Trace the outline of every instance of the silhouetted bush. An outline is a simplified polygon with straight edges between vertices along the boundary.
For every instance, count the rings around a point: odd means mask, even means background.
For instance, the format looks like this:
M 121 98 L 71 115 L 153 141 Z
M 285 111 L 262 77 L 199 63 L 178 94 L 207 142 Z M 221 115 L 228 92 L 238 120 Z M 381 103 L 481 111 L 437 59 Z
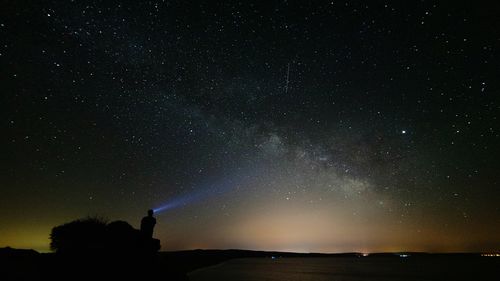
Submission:
M 94 251 L 105 248 L 105 239 L 103 239 L 106 235 L 106 222 L 104 219 L 96 217 L 90 217 L 83 219 L 79 219 L 53 228 L 50 237 L 51 241 L 50 248 L 54 251 L 62 253 Z
M 142 253 L 147 254 L 156 253 L 160 248 L 160 241 L 157 239 L 153 239 L 144 235 L 125 221 L 115 221 L 108 224 L 102 218 L 86 218 L 73 221 L 53 228 L 50 237 L 51 241 L 50 246 L 52 250 L 58 253 L 69 254 L 90 254 L 98 252 L 113 253 L 126 253 L 133 254 Z

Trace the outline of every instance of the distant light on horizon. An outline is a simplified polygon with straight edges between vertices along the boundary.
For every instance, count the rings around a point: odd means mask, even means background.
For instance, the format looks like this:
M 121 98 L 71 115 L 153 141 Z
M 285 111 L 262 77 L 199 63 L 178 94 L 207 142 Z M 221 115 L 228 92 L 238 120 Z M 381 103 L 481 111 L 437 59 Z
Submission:
M 481 256 L 486 257 L 500 257 L 500 253 L 484 253 L 486 254 L 481 254 Z

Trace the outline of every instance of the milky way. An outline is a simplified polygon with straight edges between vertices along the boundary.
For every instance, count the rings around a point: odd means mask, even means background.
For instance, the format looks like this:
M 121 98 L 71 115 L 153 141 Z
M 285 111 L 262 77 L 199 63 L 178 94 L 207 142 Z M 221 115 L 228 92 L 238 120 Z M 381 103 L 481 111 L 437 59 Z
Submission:
M 135 227 L 148 208 L 160 208 L 155 236 L 161 239 L 163 249 L 224 248 L 330 252 L 359 251 L 492 251 L 500 248 L 499 170 L 499 40 L 498 9 L 477 4 L 448 6 L 436 1 L 388 1 L 368 4 L 355 1 L 334 1 L 294 4 L 285 0 L 264 4 L 230 1 L 200 4 L 187 1 L 48 1 L 26 5 L 13 1 L 3 5 L 0 19 L 1 137 L 0 246 L 29 247 L 47 251 L 51 227 L 77 218 L 94 215 L 129 221 Z

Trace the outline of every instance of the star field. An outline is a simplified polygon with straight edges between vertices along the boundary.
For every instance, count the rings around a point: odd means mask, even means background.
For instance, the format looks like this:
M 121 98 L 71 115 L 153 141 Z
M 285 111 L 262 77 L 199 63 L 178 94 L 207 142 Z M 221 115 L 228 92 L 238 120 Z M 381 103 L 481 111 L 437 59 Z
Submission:
M 176 207 L 157 214 L 158 224 L 154 235 L 162 240 L 163 250 L 202 248 L 229 248 L 329 252 L 358 251 L 489 251 L 499 249 L 500 214 L 498 169 L 500 130 L 498 8 L 479 5 L 423 1 L 381 1 L 366 3 L 359 1 L 324 1 L 298 4 L 292 1 L 201 3 L 178 1 L 47 1 L 28 4 L 9 1 L 3 5 L 0 19 L 1 141 L 0 214 L 0 245 L 48 250 L 48 236 L 52 226 L 80 217 L 95 215 L 130 221 L 136 227 L 145 210 L 176 201 Z

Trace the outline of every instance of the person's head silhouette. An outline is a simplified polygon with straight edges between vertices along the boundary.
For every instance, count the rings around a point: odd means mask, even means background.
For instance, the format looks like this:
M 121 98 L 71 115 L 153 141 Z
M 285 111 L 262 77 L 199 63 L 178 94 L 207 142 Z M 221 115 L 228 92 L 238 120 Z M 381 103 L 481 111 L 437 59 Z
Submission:
M 152 217 L 154 212 L 152 209 L 149 209 L 148 212 L 147 211 L 149 217 Z

